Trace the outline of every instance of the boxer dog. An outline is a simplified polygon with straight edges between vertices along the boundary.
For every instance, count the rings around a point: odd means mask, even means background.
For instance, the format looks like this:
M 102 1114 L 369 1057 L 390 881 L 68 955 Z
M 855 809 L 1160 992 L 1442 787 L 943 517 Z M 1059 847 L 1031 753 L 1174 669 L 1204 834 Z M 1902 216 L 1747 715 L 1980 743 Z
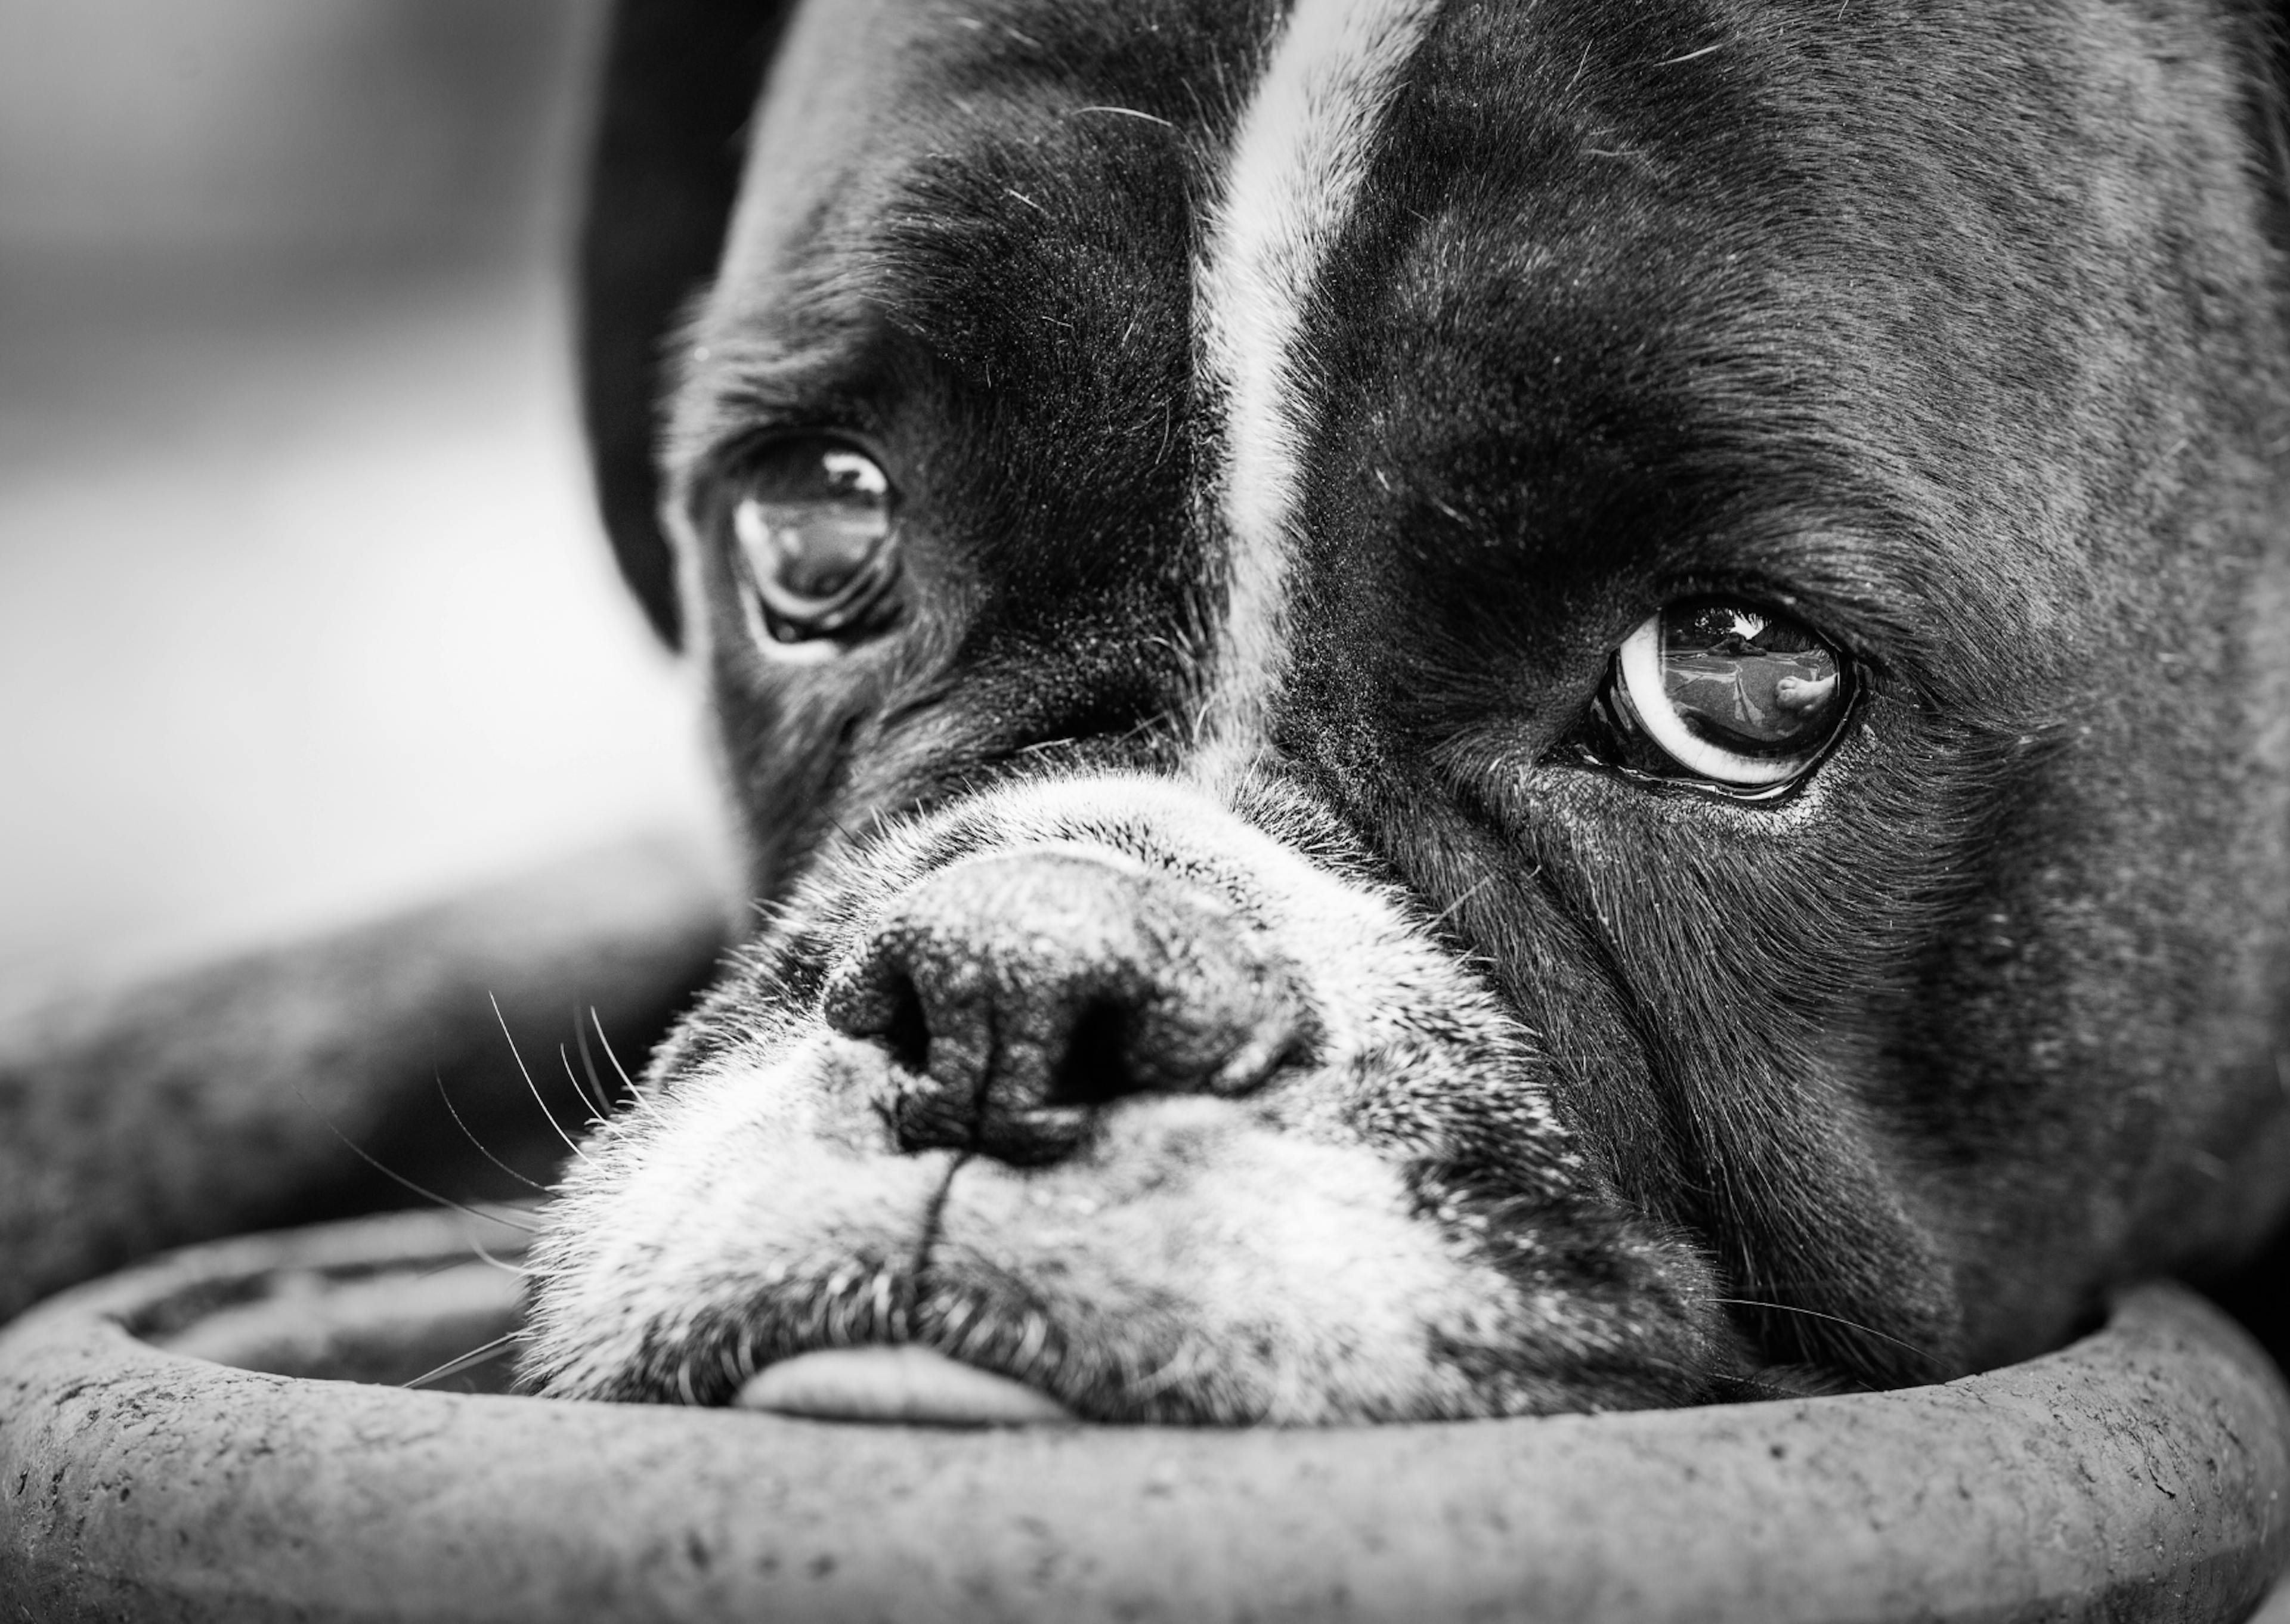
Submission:
M 2290 990 L 2290 503 L 2273 17 L 2225 0 L 817 0 L 794 15 L 664 1 L 621 18 L 589 245 L 592 421 L 623 562 L 706 681 L 761 924 L 564 1180 L 539 1249 L 524 1380 L 540 1394 L 938 1419 L 1323 1425 L 1659 1405 L 1942 1379 L 2057 1345 L 2119 1280 L 2247 1253 L 2290 1199 L 2284 995 Z M 721 236 L 720 271 L 675 331 L 657 435 L 645 361 Z M 734 207 L 722 178 L 768 49 Z

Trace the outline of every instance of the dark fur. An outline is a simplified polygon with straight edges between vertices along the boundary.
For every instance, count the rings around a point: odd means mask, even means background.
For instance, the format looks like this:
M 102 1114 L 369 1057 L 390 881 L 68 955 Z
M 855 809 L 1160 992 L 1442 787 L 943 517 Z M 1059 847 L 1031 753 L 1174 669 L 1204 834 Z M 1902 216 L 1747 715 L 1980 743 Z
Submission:
M 2282 1069 L 2290 899 L 2290 572 L 2276 20 L 2222 4 L 1621 4 L 1450 3 L 1408 74 L 1372 185 L 1317 316 L 1293 676 L 1277 719 L 1274 792 L 1245 815 L 1293 831 L 1331 872 L 1396 886 L 1533 1038 L 1533 1067 L 1612 1202 L 1577 1212 L 1558 1268 L 1592 1300 L 1677 1320 L 1678 1369 L 1612 1370 L 1551 1402 L 1683 1402 L 1787 1365 L 1875 1385 L 1952 1374 L 2056 1344 L 2118 1280 L 2246 1257 L 2290 1202 L 2290 1117 Z M 788 142 L 768 180 L 777 261 L 726 281 L 677 325 L 717 248 L 749 86 L 783 8 L 679 4 L 621 9 L 586 251 L 589 418 L 615 547 L 658 626 L 679 626 L 653 500 L 685 502 L 702 536 L 722 530 L 721 468 L 773 426 L 831 427 L 893 448 L 913 526 L 901 632 L 825 667 L 758 667 L 721 549 L 697 560 L 724 756 L 759 900 L 815 887 L 668 1051 L 661 1078 L 810 1007 L 866 916 L 877 821 L 947 811 L 986 788 L 1096 768 L 1167 772 L 1189 748 L 1224 580 L 1208 483 L 1223 452 L 1189 353 L 1189 236 L 1277 13 L 1269 4 L 915 4 L 835 84 L 781 86 Z M 1610 651 L 1654 605 L 1691 591 L 1735 591 L 1793 607 L 1863 658 L 1865 701 L 1803 823 L 1583 764 L 1576 747 Z M 1466 1153 L 1410 1171 L 1427 1212 L 1551 1218 L 1494 1100 L 1455 1100 Z M 753 1320 L 701 1329 L 630 1390 L 655 1397 L 737 1351 Z M 829 1296 L 767 1352 L 888 1334 Z M 1721 1287 L 1700 1297 L 1653 1254 L 1682 1235 Z M 656 436 L 653 356 L 682 384 Z M 1539 1380 L 1530 1349 L 1488 1380 Z
M 1457 924 L 1474 945 L 1536 935 L 1600 965 L 1624 996 L 1570 1096 L 1620 1143 L 1669 1150 L 1614 1169 L 1637 1199 L 1714 1239 L 1742 1294 L 1874 1326 L 1955 1364 L 2017 1356 L 2059 1336 L 2112 1270 L 2170 1265 L 2200 1228 L 2172 1154 L 2242 1145 L 2266 1098 L 2282 921 L 2279 788 L 2226 804 L 2197 787 L 2237 782 L 2272 740 L 2235 636 L 2259 636 L 2258 556 L 2278 544 L 2278 490 L 2243 460 L 2271 436 L 2281 390 L 2269 267 L 2197 211 L 2218 206 L 2163 106 L 2129 112 L 2105 52 L 2169 49 L 2172 27 L 2095 8 L 1753 8 L 1632 14 L 1593 5 L 1539 8 L 1533 49 L 1508 45 L 1498 8 L 1467 8 L 1443 30 L 1396 149 L 1432 161 L 1374 193 L 1390 254 L 1349 297 L 1390 301 L 1369 348 L 1326 361 L 1339 416 L 1309 534 L 1325 562 L 1309 612 L 1330 677 L 1297 748 L 1436 907 L 1493 871 L 1539 879 L 1466 902 Z M 1754 582 L 1858 640 L 1876 667 L 1866 749 L 1824 817 L 1784 845 L 1595 781 L 1555 796 L 1511 796 L 1515 753 L 1561 738 L 1652 581 Z M 1898 1379 L 1915 1366 L 1797 1316 L 1760 1326 L 1766 1340 Z M 1551 977 L 1490 949 L 1532 1027 L 1569 1019 Z M 2111 166 L 2171 180 L 2094 215 L 2081 189 Z M 1403 568 L 1360 567 L 1380 533 L 1410 537 Z M 1427 289 L 1398 267 L 1433 257 L 1468 270 Z M 2092 331 L 2137 335 L 2127 357 L 2084 340 Z M 1461 399 L 1482 409 L 1459 430 L 1434 403 Z M 1344 790 L 1437 785 L 1405 799 Z M 1522 273 L 1521 236 L 1549 259 Z
M 1765 1352 L 1895 1381 L 2020 1356 L 2058 1340 L 2111 1281 L 2245 1247 L 2281 1203 L 2286 1156 L 2275 1075 L 2286 876 L 2275 629 L 2283 492 L 2269 462 L 2285 398 L 2264 165 L 2263 20 L 2203 7 L 1710 6 L 1639 8 L 1452 4 L 1414 66 L 1325 312 L 1341 312 L 1313 360 L 1329 423 L 1309 452 L 1298 667 L 1281 734 L 1285 773 L 1488 971 L 1547 1047 L 1565 1111 L 1629 1203 L 1715 1250 Z M 702 319 L 670 456 L 709 501 L 705 455 L 765 423 L 831 423 L 895 444 L 933 528 L 914 562 L 919 628 L 893 652 L 780 682 L 724 656 L 716 680 L 761 895 L 775 895 L 832 834 L 1039 767 L 1039 748 L 1152 768 L 1181 747 L 1190 655 L 1214 619 L 1215 559 L 1197 494 L 1217 454 L 1187 354 L 1185 232 L 1269 29 L 1265 10 L 1165 4 L 1106 27 L 1086 8 L 970 7 L 975 28 L 922 12 L 808 140 L 814 215 L 782 240 L 833 276 L 720 290 Z M 1683 587 L 1748 590 L 1797 607 L 1866 656 L 1872 691 L 1823 820 L 1788 843 L 1676 792 L 1559 768 L 1608 653 L 1647 604 Z M 1168 122 L 1072 115 L 1108 104 Z

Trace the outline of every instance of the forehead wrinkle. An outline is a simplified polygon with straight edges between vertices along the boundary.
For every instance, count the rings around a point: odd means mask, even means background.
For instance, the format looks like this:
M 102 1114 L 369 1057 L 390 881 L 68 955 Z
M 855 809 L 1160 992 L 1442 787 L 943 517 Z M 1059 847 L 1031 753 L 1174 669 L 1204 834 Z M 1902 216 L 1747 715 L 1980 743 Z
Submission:
M 1142 210 L 1167 210 L 1185 226 L 1240 114 L 1224 64 L 1247 60 L 1276 0 L 1127 0 L 1119 7 L 1075 6 L 1058 0 L 840 0 L 803 8 L 757 103 L 745 175 L 719 277 L 685 338 L 661 454 L 684 464 L 750 424 L 757 411 L 798 410 L 813 399 L 863 410 L 885 384 L 885 365 L 940 369 L 941 345 L 990 299 L 1005 333 L 1040 344 L 1056 328 L 1034 317 L 1009 255 L 991 251 L 1021 227 L 1050 227 L 1063 242 L 1094 237 L 1061 261 L 1051 242 L 1032 290 L 1072 301 L 1092 280 L 1101 322 L 1124 348 L 1119 365 L 1100 359 L 1093 373 L 1111 380 L 1132 371 L 1126 340 L 1139 313 L 1125 285 L 1139 271 L 1124 246 L 1161 233 Z M 1189 235 L 1173 237 L 1174 306 L 1189 297 Z M 1029 207 L 987 179 L 1022 169 L 1015 186 L 1046 208 Z M 1188 329 L 1179 315 L 1171 335 L 1181 361 Z M 1173 176 L 1182 195 L 1147 204 Z M 1076 260 L 1105 275 L 1075 278 Z
M 1186 264 L 1182 236 L 1190 158 L 1185 137 L 1153 122 L 1031 102 L 1014 105 L 1007 120 L 965 109 L 964 127 L 900 170 L 885 206 L 858 247 L 863 292 L 893 323 L 944 350 L 950 334 L 989 331 L 1022 342 L 1041 340 L 1044 319 L 1113 321 L 1134 316 L 1136 294 Z
M 749 221 L 738 261 L 689 321 L 672 446 L 688 459 L 762 409 L 799 410 L 821 397 L 854 403 L 884 343 L 904 339 L 941 366 L 965 367 L 960 333 L 990 316 L 1009 332 L 1034 332 L 1049 316 L 1067 333 L 1081 316 L 1104 325 L 1135 316 L 1118 283 L 1154 274 L 1142 244 L 1150 213 L 1173 206 L 1200 164 L 1197 132 L 1064 88 L 1046 95 L 1038 89 L 981 92 L 912 111 L 861 172 L 805 177 L 824 194 L 810 200 L 789 199 Z
M 786 325 L 809 326 L 810 331 L 788 332 L 782 324 L 751 312 L 736 324 L 710 318 L 689 324 L 690 337 L 677 350 L 678 375 L 663 443 L 663 461 L 672 475 L 685 472 L 740 437 L 770 423 L 803 421 L 838 409 L 846 416 L 863 392 L 853 385 L 865 375 L 865 354 L 870 347 L 864 323 L 854 316 Z
M 786 235 L 768 248 L 772 275 L 725 279 L 701 298 L 685 322 L 668 448 L 670 465 L 685 466 L 764 420 L 798 419 L 836 410 L 861 412 L 883 343 L 898 336 L 927 340 L 929 324 L 914 321 L 924 264 L 941 248 L 951 252 L 967 236 L 1006 224 L 1006 216 L 962 209 L 930 194 L 928 171 L 947 159 L 942 149 L 917 153 L 859 188 L 844 191 L 788 220 Z

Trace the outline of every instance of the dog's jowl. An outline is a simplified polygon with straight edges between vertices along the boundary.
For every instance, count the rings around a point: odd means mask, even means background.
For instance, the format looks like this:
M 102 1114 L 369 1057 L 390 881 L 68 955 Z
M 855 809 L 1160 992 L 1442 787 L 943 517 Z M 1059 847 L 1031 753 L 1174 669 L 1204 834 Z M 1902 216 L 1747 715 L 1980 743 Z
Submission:
M 706 671 L 761 911 L 753 940 L 657 1060 L 637 1104 L 595 1136 L 548 1216 L 525 1377 L 540 1392 L 863 1414 L 1321 1424 L 1653 1405 L 1939 1379 L 2057 1344 L 2118 1280 L 2254 1244 L 2290 1196 L 2280 1029 L 2290 907 L 2285 367 L 2268 17 L 2225 2 L 1772 0 L 821 1 L 788 23 L 761 98 L 719 276 L 684 331 L 659 462 L 685 647 Z

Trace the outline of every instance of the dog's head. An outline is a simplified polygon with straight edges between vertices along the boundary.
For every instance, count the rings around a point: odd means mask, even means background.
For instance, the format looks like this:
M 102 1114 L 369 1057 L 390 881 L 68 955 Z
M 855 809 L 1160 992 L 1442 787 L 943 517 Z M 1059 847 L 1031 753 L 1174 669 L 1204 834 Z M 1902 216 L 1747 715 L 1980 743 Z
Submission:
M 2112 1280 L 2246 1244 L 2290 1194 L 2278 1030 L 2290 884 L 2281 356 L 2260 20 L 2211 4 L 1613 4 L 1613 0 L 839 1 L 803 10 L 779 41 L 717 280 L 685 329 L 658 468 L 681 596 L 653 599 L 706 674 L 763 915 L 758 932 L 572 1172 L 542 1250 L 528 1380 L 550 1393 L 725 1403 L 757 1372 L 820 1349 L 903 1342 L 1021 1381 L 1091 1419 L 1319 1422 L 1655 1404 L 1950 1375 L 2057 1341 Z M 631 573 L 653 581 L 637 372 L 680 255 L 709 243 L 706 109 L 729 107 L 754 8 L 633 8 L 599 196 L 654 208 L 652 239 L 608 206 L 596 226 L 598 440 Z

